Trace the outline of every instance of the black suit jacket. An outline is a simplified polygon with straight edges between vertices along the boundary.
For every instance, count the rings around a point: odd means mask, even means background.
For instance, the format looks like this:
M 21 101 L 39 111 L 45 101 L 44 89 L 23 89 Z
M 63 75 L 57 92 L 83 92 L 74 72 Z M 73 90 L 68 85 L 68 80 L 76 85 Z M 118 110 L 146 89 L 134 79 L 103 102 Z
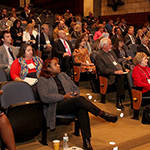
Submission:
M 60 39 L 56 39 L 53 44 L 53 56 L 59 58 L 60 62 L 60 65 L 62 63 L 63 59 L 63 54 L 67 52 L 66 51 L 64 46 Z M 65 42 L 69 43 L 68 44 L 70 48 L 72 54 L 74 50 L 70 41 L 69 40 Z
M 137 52 L 143 52 L 148 56 L 150 56 L 150 50 L 149 52 L 143 44 L 140 44 L 137 48 Z
M 96 56 L 96 57 L 95 61 L 98 75 L 99 76 L 101 75 L 106 77 L 108 80 L 108 84 L 112 84 L 115 83 L 115 79 L 116 75 L 115 76 L 114 71 L 116 71 L 117 70 L 113 63 L 111 62 L 109 58 L 107 53 L 102 50 L 100 50 Z M 116 60 L 117 63 L 119 63 L 116 55 L 114 52 L 114 51 L 109 52 L 111 53 Z M 122 69 L 123 71 L 123 68 Z
M 125 45 L 130 46 L 128 45 L 132 44 L 131 40 L 128 34 L 126 34 L 125 38 L 124 36 Z M 134 35 L 133 36 L 133 37 L 135 40 L 136 42 L 136 39 Z

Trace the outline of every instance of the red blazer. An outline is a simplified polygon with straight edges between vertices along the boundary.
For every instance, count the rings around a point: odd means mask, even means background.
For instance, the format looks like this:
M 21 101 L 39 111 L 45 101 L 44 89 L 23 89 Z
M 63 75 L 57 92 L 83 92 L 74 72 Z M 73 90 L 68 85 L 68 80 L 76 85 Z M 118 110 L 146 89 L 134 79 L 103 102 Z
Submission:
M 132 75 L 133 81 L 134 86 L 143 87 L 142 91 L 140 92 L 144 93 L 149 91 L 150 89 L 150 85 L 147 80 L 146 75 L 148 78 L 149 79 L 150 79 L 150 75 L 149 77 L 150 72 L 150 68 L 146 66 L 147 67 L 144 67 L 138 64 L 139 65 L 137 65 L 134 67 Z M 145 72 L 146 76 L 144 75 Z M 142 72 L 141 70 L 142 68 Z M 149 71 L 149 74 L 148 73 Z

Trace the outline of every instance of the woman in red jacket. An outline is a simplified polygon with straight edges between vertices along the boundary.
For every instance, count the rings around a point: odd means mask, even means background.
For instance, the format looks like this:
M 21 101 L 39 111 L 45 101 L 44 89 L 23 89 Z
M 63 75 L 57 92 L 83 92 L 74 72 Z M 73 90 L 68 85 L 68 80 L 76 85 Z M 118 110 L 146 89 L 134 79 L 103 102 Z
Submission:
M 140 91 L 144 94 L 142 95 L 145 96 L 150 95 L 150 69 L 147 65 L 148 59 L 147 60 L 147 55 L 143 52 L 138 52 L 133 60 L 133 61 L 136 66 L 134 67 L 132 75 L 133 81 L 134 86 L 141 87 L 142 87 L 142 91 Z

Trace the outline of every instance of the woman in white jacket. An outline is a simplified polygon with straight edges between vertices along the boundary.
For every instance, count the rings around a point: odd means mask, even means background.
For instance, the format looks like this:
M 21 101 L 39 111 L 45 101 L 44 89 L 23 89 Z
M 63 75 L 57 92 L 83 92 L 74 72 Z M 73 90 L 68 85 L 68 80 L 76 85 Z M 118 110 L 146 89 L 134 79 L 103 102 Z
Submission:
M 37 32 L 34 30 L 34 28 L 33 24 L 29 23 L 26 27 L 26 31 L 23 32 L 23 42 L 30 44 L 32 44 L 34 47 L 34 45 L 36 41 Z

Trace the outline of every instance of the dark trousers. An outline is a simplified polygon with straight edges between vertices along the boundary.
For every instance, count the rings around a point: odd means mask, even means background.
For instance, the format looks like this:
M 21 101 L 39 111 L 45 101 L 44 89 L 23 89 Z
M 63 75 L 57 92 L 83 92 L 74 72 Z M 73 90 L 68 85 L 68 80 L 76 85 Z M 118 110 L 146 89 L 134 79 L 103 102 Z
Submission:
M 124 82 L 124 77 L 125 79 L 124 75 L 116 75 L 116 81 L 115 79 L 116 87 L 116 91 L 117 97 L 120 97 L 125 95 Z
M 92 137 L 91 136 L 90 124 L 88 112 L 89 112 L 96 116 L 99 115 L 101 110 L 85 98 L 82 96 L 78 96 L 70 99 L 65 99 L 57 103 L 57 107 L 56 114 L 59 115 L 72 114 L 76 115 L 79 121 L 80 126 L 82 135 L 83 137 L 83 139 L 88 138 Z
M 71 62 L 72 60 L 71 56 L 65 56 L 63 59 L 65 66 L 66 71 L 68 76 L 70 77 L 71 75 L 71 64 L 72 66 Z

